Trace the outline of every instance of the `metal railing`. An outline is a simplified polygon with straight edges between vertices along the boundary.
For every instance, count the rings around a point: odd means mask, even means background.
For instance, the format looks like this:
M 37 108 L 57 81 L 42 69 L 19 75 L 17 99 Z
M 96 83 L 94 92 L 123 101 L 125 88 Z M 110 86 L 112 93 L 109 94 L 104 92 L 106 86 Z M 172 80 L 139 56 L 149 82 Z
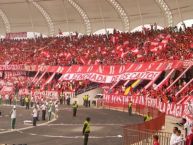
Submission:
M 123 145 L 153 145 L 153 137 L 154 135 L 158 135 L 159 139 L 159 141 L 160 145 L 169 145 L 171 135 L 170 133 L 155 131 L 157 132 L 152 131 L 148 131 L 134 130 L 127 128 L 125 129 L 124 127 L 124 132 Z
M 160 145 L 168 145 L 170 140 L 171 134 L 172 133 L 162 132 L 160 131 L 165 124 L 165 113 L 161 112 L 157 109 L 151 107 L 143 106 L 145 105 L 134 104 L 132 108 L 132 112 L 139 115 L 143 116 L 147 114 L 147 112 L 150 112 L 151 117 L 152 115 L 152 120 L 144 122 L 137 124 L 127 124 L 123 126 L 123 145 L 152 145 L 153 143 L 153 136 L 158 134 Z M 98 100 L 97 105 L 99 108 L 100 106 L 109 109 L 117 109 L 123 111 L 127 111 L 127 105 L 123 105 L 123 107 L 117 107 L 108 102 L 106 102 L 103 100 Z
M 98 84 L 92 84 L 87 87 L 82 89 L 77 89 L 79 90 L 75 91 L 75 94 L 76 96 L 80 94 L 84 93 L 93 89 L 94 89 L 98 88 Z

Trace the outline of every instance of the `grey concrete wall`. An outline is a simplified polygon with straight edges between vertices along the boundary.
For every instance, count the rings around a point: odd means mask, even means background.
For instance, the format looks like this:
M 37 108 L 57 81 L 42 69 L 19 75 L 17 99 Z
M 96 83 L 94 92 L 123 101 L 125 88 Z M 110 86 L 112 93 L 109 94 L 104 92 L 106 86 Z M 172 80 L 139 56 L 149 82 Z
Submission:
M 72 102 L 77 101 L 78 105 L 82 105 L 83 103 L 83 96 L 85 95 L 89 95 L 90 97 L 91 103 L 93 99 L 97 94 L 101 94 L 103 91 L 104 90 L 100 88 L 96 88 L 96 89 L 91 90 L 82 94 L 77 95 L 76 97 L 72 98 Z

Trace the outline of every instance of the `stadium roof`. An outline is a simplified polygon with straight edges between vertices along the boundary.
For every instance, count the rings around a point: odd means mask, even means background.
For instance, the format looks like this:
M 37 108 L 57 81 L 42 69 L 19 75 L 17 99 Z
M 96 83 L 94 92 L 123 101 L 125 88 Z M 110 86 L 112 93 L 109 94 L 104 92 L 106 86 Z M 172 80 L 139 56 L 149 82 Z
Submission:
M 23 32 L 25 31 L 40 32 L 47 35 L 52 34 L 57 34 L 59 29 L 64 32 L 72 32 L 76 31 L 84 34 L 88 33 L 92 33 L 100 29 L 105 28 L 114 28 L 118 29 L 122 31 L 129 31 L 138 26 L 142 24 L 153 24 L 155 21 L 159 25 L 163 27 L 171 25 L 175 26 L 180 21 L 193 18 L 193 0 L 0 0 L 0 34 L 4 34 L 7 32 Z

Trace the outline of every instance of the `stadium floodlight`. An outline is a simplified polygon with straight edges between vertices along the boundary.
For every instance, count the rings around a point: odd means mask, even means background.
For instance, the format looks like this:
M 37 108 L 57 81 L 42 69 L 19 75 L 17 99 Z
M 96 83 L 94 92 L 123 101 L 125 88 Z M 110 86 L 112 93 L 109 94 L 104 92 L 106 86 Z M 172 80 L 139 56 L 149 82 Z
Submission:
M 38 4 L 38 3 L 33 0 L 28 0 L 29 2 L 33 4 L 33 6 L 37 8 L 45 19 L 48 25 L 49 33 L 50 36 L 53 36 L 54 34 L 54 25 L 52 20 L 48 13 L 45 11 L 43 7 Z
M 114 8 L 119 15 L 123 23 L 124 27 L 124 29 L 126 32 L 129 31 L 129 19 L 126 13 L 126 12 L 122 6 L 115 0 L 107 0 Z
M 167 17 L 168 25 L 170 27 L 174 26 L 173 25 L 173 17 L 171 11 L 168 6 L 166 2 L 163 0 L 155 0 L 163 11 L 164 11 L 165 16 Z
M 82 18 L 86 27 L 86 33 L 89 34 L 91 33 L 91 24 L 89 18 L 86 13 L 83 9 L 83 8 L 80 7 L 77 3 L 72 0 L 68 0 L 68 1 L 77 11 Z
M 5 26 L 5 29 L 6 33 L 9 33 L 11 30 L 9 21 L 5 13 L 0 9 L 0 15 L 2 19 Z

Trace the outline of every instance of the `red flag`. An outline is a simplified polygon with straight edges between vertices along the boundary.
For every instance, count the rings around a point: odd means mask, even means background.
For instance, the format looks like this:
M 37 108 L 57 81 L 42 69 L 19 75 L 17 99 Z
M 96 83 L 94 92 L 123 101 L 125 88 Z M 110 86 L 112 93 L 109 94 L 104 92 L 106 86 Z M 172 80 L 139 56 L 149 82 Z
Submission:
M 50 56 L 49 52 L 47 51 L 42 51 L 41 54 L 45 56 L 43 57 L 45 57 L 49 58 Z
M 71 53 L 68 52 L 66 55 L 66 59 L 68 60 L 71 56 Z
M 62 51 L 59 55 L 59 57 L 65 56 L 64 55 L 64 53 Z
M 125 48 L 126 47 L 129 45 L 129 41 L 125 41 L 123 44 Z
M 87 65 L 91 65 L 92 60 L 90 58 L 89 61 L 88 60 Z
M 131 51 L 132 53 L 136 54 L 140 53 L 139 52 L 138 48 L 132 48 Z
M 158 47 L 150 47 L 150 51 L 153 52 L 157 52 L 158 51 Z
M 125 57 L 125 55 L 126 55 L 130 52 L 128 51 L 124 52 L 126 53 L 122 52 L 121 54 L 121 58 Z
M 80 61 L 83 63 L 81 64 L 85 64 L 85 61 L 81 56 Z

